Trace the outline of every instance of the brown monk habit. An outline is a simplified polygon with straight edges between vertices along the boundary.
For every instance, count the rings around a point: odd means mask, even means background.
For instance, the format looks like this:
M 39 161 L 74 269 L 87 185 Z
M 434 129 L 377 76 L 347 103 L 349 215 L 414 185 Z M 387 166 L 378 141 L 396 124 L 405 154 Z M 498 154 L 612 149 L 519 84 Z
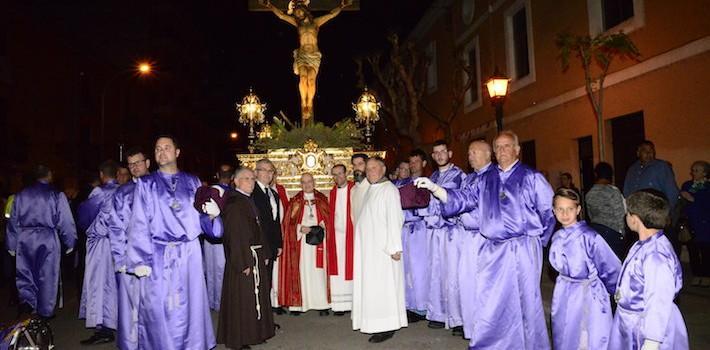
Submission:
M 270 256 L 270 247 L 259 226 L 257 210 L 250 198 L 242 193 L 235 191 L 228 200 L 223 213 L 224 235 L 223 239 L 226 261 L 223 282 L 221 304 L 217 334 L 217 342 L 230 348 L 239 349 L 245 345 L 259 344 L 274 336 L 274 324 L 270 301 L 270 291 L 266 285 L 267 269 L 271 269 L 271 264 L 266 265 L 266 257 Z M 244 269 L 249 269 L 248 276 L 243 273 Z

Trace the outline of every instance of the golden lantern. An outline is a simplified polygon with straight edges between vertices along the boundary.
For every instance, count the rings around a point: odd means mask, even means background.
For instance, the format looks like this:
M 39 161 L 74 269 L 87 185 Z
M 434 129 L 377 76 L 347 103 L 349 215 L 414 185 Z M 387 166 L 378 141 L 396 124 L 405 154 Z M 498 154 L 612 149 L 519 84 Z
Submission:
M 365 134 L 367 147 L 371 150 L 372 146 L 371 139 L 374 128 L 374 124 L 379 120 L 379 110 L 381 105 L 373 94 L 365 87 L 357 102 L 352 104 L 353 109 L 356 113 L 355 120 L 359 123 L 365 125 Z
M 250 87 L 249 93 L 242 99 L 242 103 L 237 103 L 236 108 L 239 113 L 239 122 L 246 126 L 247 124 L 249 127 L 249 150 L 252 154 L 254 150 L 253 144 L 256 137 L 254 130 L 255 126 L 264 122 L 265 118 L 264 112 L 266 109 L 266 104 L 261 102 L 258 96 L 254 93 Z

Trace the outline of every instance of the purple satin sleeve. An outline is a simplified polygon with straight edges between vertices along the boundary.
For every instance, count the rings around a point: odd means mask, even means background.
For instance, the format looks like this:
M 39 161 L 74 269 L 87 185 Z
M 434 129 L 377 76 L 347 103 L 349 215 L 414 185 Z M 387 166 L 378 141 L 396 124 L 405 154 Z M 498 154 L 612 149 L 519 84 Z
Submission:
M 590 243 L 590 256 L 597 270 L 598 276 L 605 286 L 610 295 L 614 295 L 621 267 L 621 262 L 614 252 L 608 245 L 601 235 L 595 234 Z
M 554 231 L 556 220 L 553 210 L 553 203 L 554 191 L 542 174 L 536 172 L 533 179 L 534 187 L 533 193 L 535 193 L 535 209 L 540 219 L 540 222 L 542 226 L 542 232 L 540 236 L 543 247 L 547 245 Z
M 644 290 L 646 301 L 646 313 L 645 322 L 641 325 L 643 334 L 649 339 L 660 342 L 664 341 L 665 335 L 674 305 L 673 300 L 676 293 L 676 277 L 668 262 L 669 258 L 658 252 L 652 252 L 646 256 L 643 262 Z
M 200 213 L 200 223 L 202 230 L 208 237 L 213 238 L 222 238 L 224 232 L 222 218 L 218 216 L 212 220 L 208 214 Z
M 431 197 L 429 205 L 425 208 L 418 209 L 415 211 L 416 215 L 423 217 L 428 227 L 433 228 L 440 228 L 454 224 L 454 222 L 446 219 L 451 216 L 443 216 L 441 201 L 432 195 L 430 195 Z M 444 173 L 436 172 L 432 176 L 430 180 L 446 190 L 452 190 L 459 189 L 466 176 L 466 174 L 457 167 L 454 167 Z
M 56 208 L 54 220 L 56 230 L 62 243 L 63 243 L 66 248 L 74 248 L 77 238 L 76 226 L 73 218 L 71 210 L 65 195 L 62 193 L 58 193 L 56 200 Z
M 17 240 L 19 232 L 19 217 L 17 209 L 19 206 L 20 197 L 16 196 L 12 204 L 11 215 L 7 222 L 6 231 L 6 249 L 15 252 L 17 251 Z
M 127 236 L 126 232 L 131 214 L 131 210 L 133 191 L 135 186 L 131 181 L 121 187 L 116 191 L 112 202 L 112 206 L 109 223 L 110 239 L 111 250 L 115 265 L 117 269 L 127 265 L 126 258 L 127 240 Z
M 102 191 L 100 187 L 97 187 L 92 190 L 87 200 L 83 201 L 78 207 L 77 220 L 77 224 L 80 230 L 85 231 L 89 228 L 99 213 L 103 197 L 102 195 Z
M 133 272 L 134 268 L 141 265 L 152 265 L 153 244 L 150 229 L 150 221 L 154 213 L 154 204 L 150 195 L 150 183 L 141 179 L 135 186 L 133 197 L 134 199 L 131 211 L 132 213 L 127 233 L 127 245 L 126 256 L 128 271 Z
M 447 189 L 447 203 L 441 203 L 441 214 L 445 217 L 453 217 L 474 210 L 478 206 L 479 194 L 478 188 L 474 186 L 470 186 L 459 189 Z

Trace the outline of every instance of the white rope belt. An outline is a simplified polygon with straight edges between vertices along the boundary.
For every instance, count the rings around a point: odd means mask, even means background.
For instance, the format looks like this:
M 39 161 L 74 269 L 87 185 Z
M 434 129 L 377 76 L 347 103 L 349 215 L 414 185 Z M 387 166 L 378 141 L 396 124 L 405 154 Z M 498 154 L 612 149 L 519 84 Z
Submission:
M 259 294 L 260 277 L 259 272 L 259 262 L 258 258 L 257 249 L 262 248 L 262 245 L 251 245 L 250 248 L 252 255 L 254 259 L 254 266 L 252 271 L 254 282 L 254 291 L 256 299 L 257 320 L 261 320 L 261 310 Z

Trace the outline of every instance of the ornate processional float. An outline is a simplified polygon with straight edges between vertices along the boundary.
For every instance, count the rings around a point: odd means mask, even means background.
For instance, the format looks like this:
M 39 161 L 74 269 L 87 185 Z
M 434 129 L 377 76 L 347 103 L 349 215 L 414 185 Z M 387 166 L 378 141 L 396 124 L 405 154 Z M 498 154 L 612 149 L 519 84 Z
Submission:
M 251 0 L 249 6 L 252 11 L 271 11 L 280 19 L 296 28 L 298 32 L 300 45 L 294 52 L 293 73 L 299 76 L 299 92 L 301 99 L 301 125 L 293 125 L 283 113 L 280 118 L 274 118 L 273 124 L 267 124 L 264 113 L 266 106 L 251 89 L 241 102 L 236 105 L 239 116 L 239 122 L 249 128 L 249 153 L 235 155 L 242 165 L 254 169 L 256 161 L 266 157 L 274 163 L 278 177 L 277 182 L 285 187 L 290 197 L 300 190 L 300 176 L 307 172 L 314 176 L 318 191 L 327 192 L 333 184 L 330 172 L 333 166 L 340 164 L 346 165 L 348 176 L 352 178 L 351 156 L 355 153 L 364 153 L 385 158 L 386 151 L 372 151 L 371 140 L 374 125 L 379 119 L 379 104 L 372 93 L 366 89 L 353 106 L 356 115 L 355 120 L 362 128 L 348 118 L 331 127 L 315 122 L 313 100 L 316 90 L 316 80 L 322 55 L 317 45 L 318 32 L 321 26 L 338 15 L 344 9 L 357 10 L 360 1 L 344 0 L 340 1 L 324 0 L 319 1 L 313 0 L 313 7 L 310 0 L 292 0 L 285 4 L 285 11 L 281 9 L 286 1 Z M 329 13 L 315 18 L 310 11 L 330 9 Z M 260 131 L 255 129 L 262 124 Z

